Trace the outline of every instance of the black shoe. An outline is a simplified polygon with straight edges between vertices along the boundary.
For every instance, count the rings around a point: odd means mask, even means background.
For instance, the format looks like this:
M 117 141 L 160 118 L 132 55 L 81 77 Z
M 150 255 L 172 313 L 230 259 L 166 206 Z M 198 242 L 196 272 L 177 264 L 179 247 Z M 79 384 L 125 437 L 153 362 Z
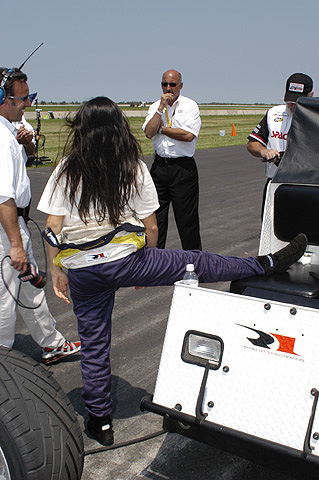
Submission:
M 267 276 L 272 275 L 275 273 L 283 273 L 302 256 L 306 249 L 308 241 L 306 235 L 301 233 L 294 238 L 289 244 L 280 250 L 272 254 L 256 257 L 257 261 L 258 261 L 264 270 Z
M 112 424 L 110 416 L 100 417 L 96 417 L 89 414 L 89 419 L 87 425 L 87 429 L 90 435 L 95 439 L 101 444 L 105 446 L 112 445 L 114 442 L 114 433 L 112 428 Z

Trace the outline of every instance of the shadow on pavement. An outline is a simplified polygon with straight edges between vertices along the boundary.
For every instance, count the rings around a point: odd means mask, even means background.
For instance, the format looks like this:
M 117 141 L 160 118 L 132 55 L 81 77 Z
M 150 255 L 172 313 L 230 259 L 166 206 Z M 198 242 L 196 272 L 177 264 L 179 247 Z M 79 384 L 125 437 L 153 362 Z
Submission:
M 151 480 L 172 480 L 184 480 L 188 478 L 211 480 L 230 480 L 234 479 L 239 480 L 289 480 L 291 478 L 255 464 L 244 459 L 187 438 L 172 433 L 167 435 L 156 456 L 150 465 L 142 471 L 140 475 Z

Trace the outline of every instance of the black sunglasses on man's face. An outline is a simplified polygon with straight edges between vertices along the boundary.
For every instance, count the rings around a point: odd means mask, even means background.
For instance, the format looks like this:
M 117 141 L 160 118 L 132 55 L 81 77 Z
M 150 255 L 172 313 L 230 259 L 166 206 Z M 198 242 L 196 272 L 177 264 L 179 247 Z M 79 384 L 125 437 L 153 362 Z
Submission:
M 168 87 L 166 86 L 176 87 L 177 85 L 177 83 L 173 82 L 163 82 L 161 83 L 162 87 Z

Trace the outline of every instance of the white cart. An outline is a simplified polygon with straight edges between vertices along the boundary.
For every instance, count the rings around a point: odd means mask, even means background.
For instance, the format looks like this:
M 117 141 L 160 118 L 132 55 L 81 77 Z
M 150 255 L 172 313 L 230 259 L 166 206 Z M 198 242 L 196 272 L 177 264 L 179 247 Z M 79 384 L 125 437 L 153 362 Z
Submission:
M 295 473 L 300 470 L 305 478 L 319 475 L 319 415 L 318 411 L 319 381 L 319 140 L 319 98 L 301 98 L 297 103 L 286 151 L 275 177 L 268 188 L 260 246 L 260 254 L 278 250 L 299 233 L 306 233 L 309 240 L 307 251 L 301 260 L 285 273 L 271 277 L 254 277 L 232 283 L 230 293 L 183 285 L 180 281 L 175 286 L 153 399 L 144 398 L 141 408 L 164 416 L 164 429 L 202 441 L 272 467 Z

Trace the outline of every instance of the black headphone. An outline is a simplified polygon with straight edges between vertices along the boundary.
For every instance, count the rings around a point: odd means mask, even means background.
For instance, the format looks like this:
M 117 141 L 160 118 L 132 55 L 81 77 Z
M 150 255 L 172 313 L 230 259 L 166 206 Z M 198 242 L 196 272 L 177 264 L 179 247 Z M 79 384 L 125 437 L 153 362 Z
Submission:
M 1 106 L 4 102 L 7 96 L 5 88 L 6 83 L 11 76 L 13 75 L 16 69 L 11 69 L 13 68 L 9 69 L 5 69 L 1 72 L 3 76 L 0 86 L 0 104 Z

